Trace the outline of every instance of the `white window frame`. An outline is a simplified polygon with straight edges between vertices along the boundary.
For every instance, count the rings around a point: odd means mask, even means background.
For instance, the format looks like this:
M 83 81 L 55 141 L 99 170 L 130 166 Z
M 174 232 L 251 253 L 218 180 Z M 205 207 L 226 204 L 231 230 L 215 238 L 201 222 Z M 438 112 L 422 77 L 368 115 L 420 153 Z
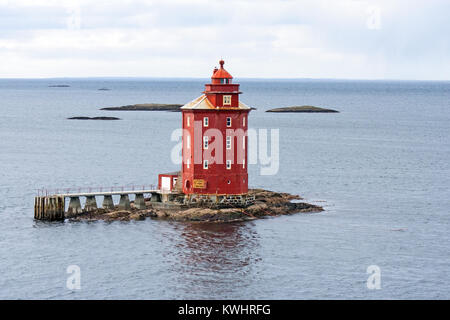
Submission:
M 226 168 L 227 170 L 231 170 L 231 164 L 232 166 L 231 160 L 226 160 Z
M 227 127 L 231 127 L 232 125 L 232 118 L 231 117 L 227 117 L 226 120 L 226 125 Z
M 203 120 L 203 125 L 204 127 L 208 127 L 209 123 L 209 118 L 208 117 L 204 117 Z
M 231 138 L 233 137 L 230 136 L 226 136 L 226 148 L 227 150 L 231 150 L 232 148 L 232 142 Z
M 231 101 L 232 97 L 231 95 L 224 95 L 223 98 L 223 105 L 231 105 Z
M 187 116 L 187 127 L 190 127 L 190 116 Z
M 203 169 L 207 170 L 209 166 L 208 161 L 209 160 L 204 160 L 203 163 Z
M 206 150 L 208 149 L 209 143 L 209 138 L 208 136 L 204 136 L 203 139 L 203 149 Z

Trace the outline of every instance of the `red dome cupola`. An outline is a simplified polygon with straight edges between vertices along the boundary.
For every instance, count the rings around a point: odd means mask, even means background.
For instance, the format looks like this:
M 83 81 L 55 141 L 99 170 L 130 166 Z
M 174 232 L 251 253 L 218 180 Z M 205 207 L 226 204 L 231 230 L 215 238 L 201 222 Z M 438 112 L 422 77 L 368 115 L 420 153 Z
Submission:
M 232 81 L 233 78 L 230 73 L 223 68 L 224 64 L 224 60 L 220 60 L 220 69 L 215 68 L 212 75 L 210 84 L 206 84 L 204 93 L 207 97 L 210 102 L 218 108 L 239 108 L 239 94 L 241 93 L 239 90 L 239 84 L 233 84 Z
M 224 62 L 224 60 L 220 60 L 219 62 L 220 66 L 220 69 L 215 68 L 211 79 L 213 84 L 231 84 L 232 82 L 233 77 L 223 68 Z

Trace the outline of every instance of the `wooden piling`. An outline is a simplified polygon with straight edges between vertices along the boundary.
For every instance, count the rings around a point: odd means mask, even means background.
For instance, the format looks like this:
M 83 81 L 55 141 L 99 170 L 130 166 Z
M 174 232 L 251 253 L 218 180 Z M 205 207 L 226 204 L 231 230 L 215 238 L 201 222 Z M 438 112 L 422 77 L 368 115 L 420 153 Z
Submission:
M 38 213 L 38 197 L 35 197 L 34 200 L 34 218 L 37 219 Z
M 39 219 L 41 219 L 41 221 L 44 217 L 45 205 L 45 197 L 41 197 L 40 202 L 40 206 Z
M 65 219 L 64 207 L 65 201 L 63 196 L 49 196 L 43 197 L 37 196 L 39 197 L 35 197 L 34 212 L 34 218 L 37 220 L 56 221 L 60 221 Z

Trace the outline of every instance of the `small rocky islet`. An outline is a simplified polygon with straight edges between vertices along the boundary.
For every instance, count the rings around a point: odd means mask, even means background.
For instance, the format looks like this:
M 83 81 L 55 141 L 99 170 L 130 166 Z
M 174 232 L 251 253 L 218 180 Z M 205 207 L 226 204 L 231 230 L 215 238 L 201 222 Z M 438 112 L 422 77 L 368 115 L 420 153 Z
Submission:
M 146 203 L 147 209 L 141 210 L 135 208 L 132 202 L 130 210 L 109 209 L 98 209 L 86 212 L 75 214 L 66 214 L 66 218 L 70 221 L 119 221 L 142 220 L 148 218 L 178 221 L 205 222 L 230 222 L 247 221 L 283 215 L 289 215 L 297 213 L 307 213 L 320 212 L 324 210 L 322 207 L 299 201 L 303 199 L 300 196 L 287 193 L 283 193 L 260 189 L 249 189 L 249 195 L 254 195 L 255 199 L 254 203 L 247 206 L 232 207 L 199 203 L 195 204 L 174 206 L 169 208 L 153 205 L 150 199 L 146 199 Z
M 289 107 L 285 107 L 270 109 L 265 112 L 282 113 L 339 113 L 339 111 L 331 109 L 323 108 L 312 106 L 293 106 Z
M 152 103 L 149 103 L 145 104 L 140 104 L 130 105 L 115 107 L 108 107 L 102 108 L 99 110 L 114 111 L 169 111 L 178 112 L 182 111 L 179 109 L 184 105 L 180 104 L 164 104 Z
M 103 117 L 105 116 L 99 117 L 91 117 L 81 116 L 78 116 L 74 117 L 66 118 L 69 120 L 121 120 L 120 118 L 114 117 Z

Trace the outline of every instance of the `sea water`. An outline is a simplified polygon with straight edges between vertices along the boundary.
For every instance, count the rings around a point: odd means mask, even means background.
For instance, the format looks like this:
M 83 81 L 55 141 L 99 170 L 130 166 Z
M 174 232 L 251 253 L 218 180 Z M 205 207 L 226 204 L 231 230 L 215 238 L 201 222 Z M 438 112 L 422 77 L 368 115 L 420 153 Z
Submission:
M 237 79 L 243 92 L 240 99 L 256 109 L 249 114 L 249 127 L 253 129 L 279 129 L 279 169 L 276 175 L 260 175 L 260 164 L 249 165 L 249 186 L 299 194 L 308 202 L 324 206 L 325 212 L 290 215 L 242 223 L 221 224 L 172 222 L 155 220 L 124 222 L 81 222 L 47 223 L 33 220 L 33 204 L 37 189 L 78 188 L 143 185 L 155 184 L 158 173 L 180 170 L 171 160 L 171 150 L 177 143 L 171 140 L 171 133 L 181 125 L 180 112 L 103 111 L 99 108 L 142 103 L 185 103 L 199 96 L 207 79 L 65 79 L 11 80 L 3 79 L 0 85 L 0 299 L 361 299 L 450 299 L 450 241 L 450 82 Z M 310 105 L 337 109 L 341 113 L 293 114 L 265 113 L 266 109 L 294 105 Z M 68 266 L 79 266 L 80 290 L 67 287 Z M 73 116 L 116 116 L 122 121 L 78 121 L 65 119 Z M 378 267 L 379 290 L 368 284 L 370 266 Z M 70 85 L 64 88 L 48 87 L 57 84 Z

